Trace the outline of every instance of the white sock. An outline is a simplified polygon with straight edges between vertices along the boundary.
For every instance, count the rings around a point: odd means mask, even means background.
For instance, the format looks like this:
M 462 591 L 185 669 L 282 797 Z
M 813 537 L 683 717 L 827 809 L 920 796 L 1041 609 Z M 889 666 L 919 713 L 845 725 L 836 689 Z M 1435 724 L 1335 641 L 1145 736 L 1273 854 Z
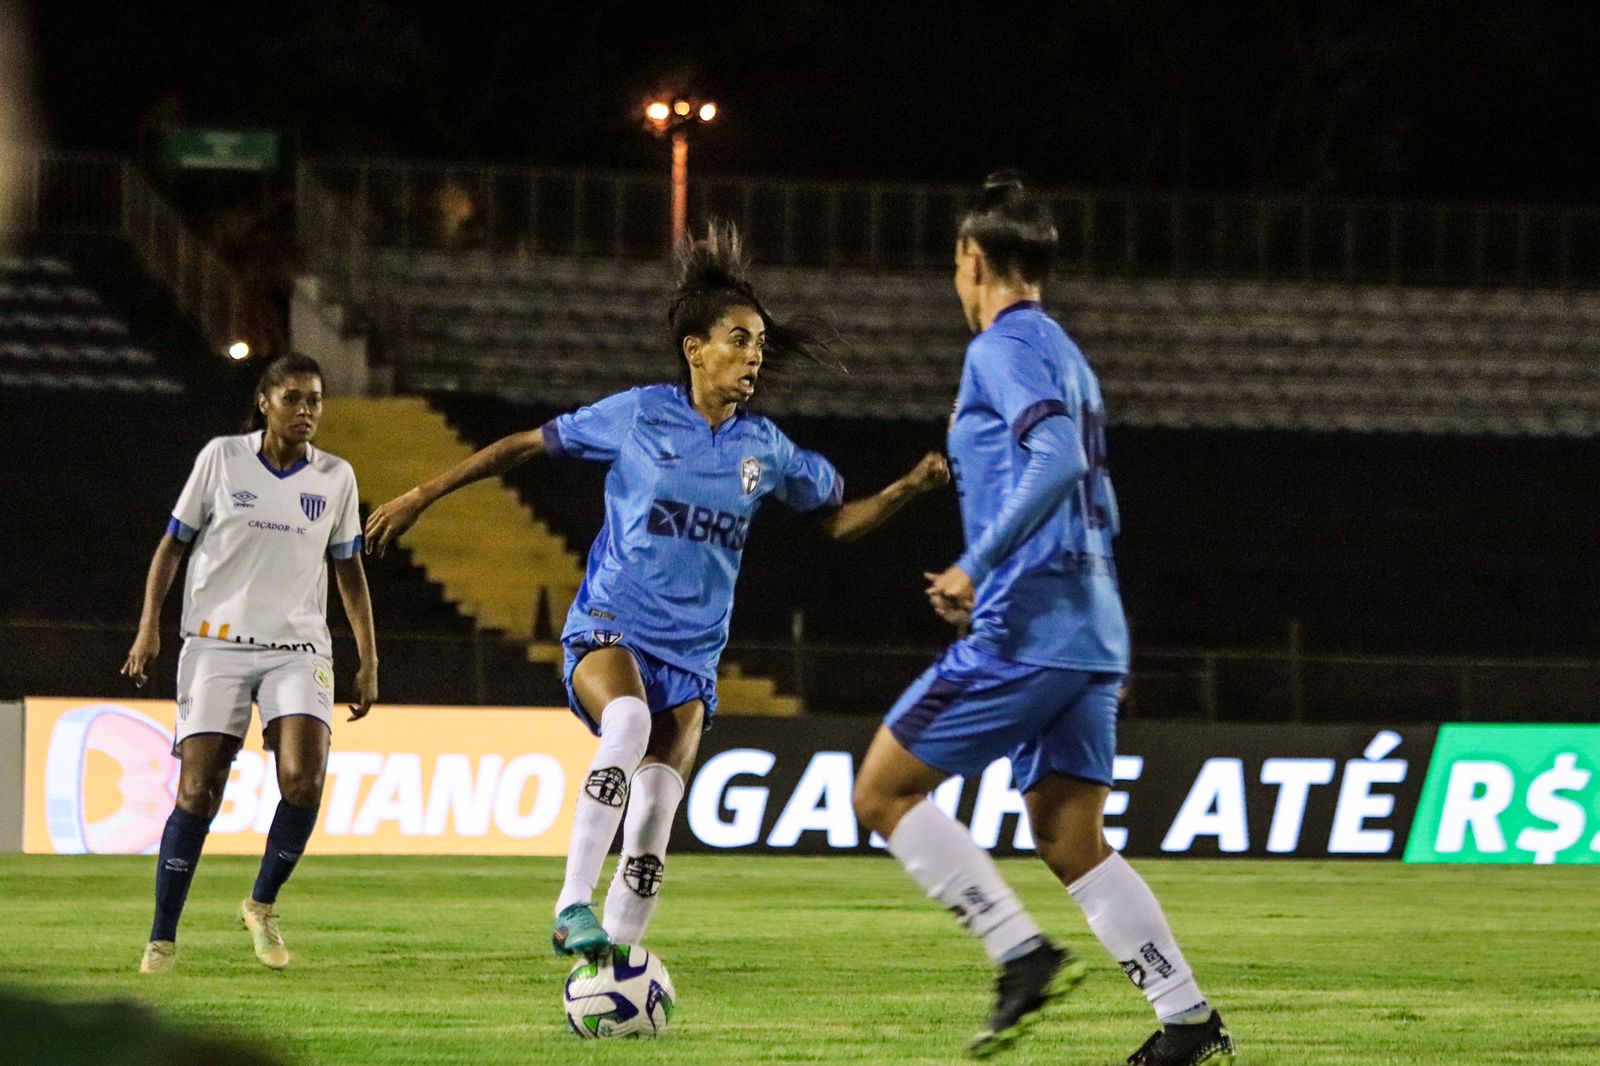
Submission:
M 645 702 L 633 697 L 620 697 L 605 706 L 601 715 L 601 740 L 577 800 L 564 884 L 556 905 L 556 913 L 576 903 L 591 903 L 599 872 L 615 836 L 626 802 L 629 782 L 644 755 L 650 734 L 651 716 Z
M 1183 1024 L 1207 1018 L 1211 1010 L 1193 978 L 1160 905 L 1150 888 L 1120 854 L 1114 853 L 1067 888 L 1082 909 L 1092 931 L 1148 999 L 1161 1022 Z
M 997 963 L 1015 948 L 1041 933 L 1010 886 L 1003 880 L 991 857 L 974 843 L 966 829 L 925 799 L 904 815 L 889 838 L 888 848 L 926 892 L 951 911 L 968 931 L 981 939 L 989 956 Z
M 674 817 L 684 791 L 683 780 L 676 770 L 666 764 L 652 763 L 640 767 L 633 777 L 623 828 L 622 852 L 605 902 L 603 925 L 613 942 L 639 945 L 659 900 L 658 894 L 663 880 L 665 855 Z

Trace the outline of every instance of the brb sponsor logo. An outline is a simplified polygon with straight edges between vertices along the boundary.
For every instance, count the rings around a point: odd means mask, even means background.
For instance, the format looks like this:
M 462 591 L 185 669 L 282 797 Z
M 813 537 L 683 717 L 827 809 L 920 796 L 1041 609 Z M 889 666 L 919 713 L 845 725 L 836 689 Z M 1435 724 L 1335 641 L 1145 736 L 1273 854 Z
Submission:
M 653 501 L 647 525 L 648 532 L 654 535 L 684 539 L 699 543 L 713 543 L 733 552 L 741 552 L 745 544 L 749 518 L 677 501 L 657 498 Z
M 1447 725 L 1440 730 L 1405 857 L 1408 862 L 1576 864 L 1600 864 L 1600 726 L 1480 725 Z

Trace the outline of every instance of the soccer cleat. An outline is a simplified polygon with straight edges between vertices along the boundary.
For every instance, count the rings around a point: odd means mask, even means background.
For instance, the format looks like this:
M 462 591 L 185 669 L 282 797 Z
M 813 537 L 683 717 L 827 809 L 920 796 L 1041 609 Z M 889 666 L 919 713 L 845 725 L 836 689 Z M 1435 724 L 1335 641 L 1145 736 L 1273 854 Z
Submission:
M 255 954 L 262 963 L 272 969 L 284 969 L 292 960 L 278 927 L 278 917 L 273 904 L 259 903 L 247 897 L 240 905 L 240 923 L 251 935 Z
M 1166 1025 L 1151 1036 L 1144 1045 L 1127 1059 L 1128 1066 L 1200 1066 L 1205 1063 L 1214 1066 L 1234 1066 L 1237 1052 L 1232 1038 L 1217 1012 L 1213 1011 L 1207 1021 L 1192 1025 Z
M 601 958 L 612 946 L 610 938 L 594 914 L 591 905 L 587 903 L 575 903 L 562 910 L 557 917 L 551 936 L 552 947 L 558 956 L 582 955 L 594 960 Z
M 139 968 L 140 974 L 163 974 L 173 972 L 176 964 L 176 943 L 169 940 L 151 940 L 145 947 Z
M 1057 947 L 1047 941 L 1033 951 L 1004 965 L 996 981 L 997 1001 L 986 1027 L 970 1040 L 966 1049 L 973 1056 L 985 1058 L 1010 1047 L 1029 1029 L 1045 1005 L 1066 995 L 1082 981 L 1087 973 L 1087 966 L 1069 950 Z

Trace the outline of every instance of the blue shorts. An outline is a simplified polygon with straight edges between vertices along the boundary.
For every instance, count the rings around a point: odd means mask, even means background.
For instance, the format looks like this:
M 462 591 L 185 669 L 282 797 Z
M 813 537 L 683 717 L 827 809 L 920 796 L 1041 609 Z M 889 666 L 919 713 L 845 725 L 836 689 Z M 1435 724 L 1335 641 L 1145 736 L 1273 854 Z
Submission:
M 930 767 L 954 775 L 973 775 L 1001 756 L 1010 756 L 1016 790 L 1027 793 L 1051 772 L 1111 786 L 1118 701 L 1123 673 L 1091 673 L 1017 663 L 1000 657 L 966 640 L 951 645 L 905 692 L 886 716 L 885 723 L 902 746 Z
M 633 656 L 645 688 L 647 705 L 653 716 L 697 700 L 705 704 L 704 728 L 709 729 L 717 707 L 716 681 L 666 663 L 643 649 L 628 642 L 603 642 L 586 633 L 563 638 L 564 660 L 563 678 L 570 708 L 596 737 L 600 733 L 598 724 L 583 707 L 573 687 L 573 675 L 578 662 L 590 652 L 606 646 L 621 646 Z

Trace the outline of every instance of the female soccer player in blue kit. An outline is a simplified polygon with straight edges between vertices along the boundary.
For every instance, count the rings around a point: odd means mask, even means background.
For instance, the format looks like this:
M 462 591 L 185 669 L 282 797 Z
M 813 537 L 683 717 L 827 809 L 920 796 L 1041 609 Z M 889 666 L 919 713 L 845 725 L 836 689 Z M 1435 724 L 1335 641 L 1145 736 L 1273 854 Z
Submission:
M 836 539 L 851 539 L 874 529 L 915 495 L 949 482 L 944 457 L 929 453 L 911 472 L 873 496 L 843 504 L 843 481 L 827 459 L 794 445 L 770 420 L 745 410 L 764 366 L 817 357 L 811 339 L 771 318 L 746 279 L 747 260 L 733 226 L 712 226 L 705 240 L 679 248 L 678 284 L 667 315 L 681 381 L 620 392 L 528 431 L 508 436 L 372 512 L 366 527 L 368 549 L 380 552 L 439 498 L 473 481 L 497 475 L 535 456 L 569 457 L 609 463 L 605 484 L 605 521 L 589 553 L 587 573 L 564 626 L 565 678 L 571 708 L 601 740 L 580 794 L 551 943 L 558 954 L 598 955 L 613 942 L 638 943 L 656 907 L 670 828 L 705 725 L 717 707 L 716 668 L 728 638 L 734 588 L 751 518 L 769 495 L 799 512 L 816 512 L 825 531 Z M 595 882 L 625 810 L 622 856 L 605 902 L 603 928 L 592 910 Z
M 996 1004 L 987 1025 L 968 1045 L 980 1057 L 1009 1046 L 1042 1007 L 1083 979 L 1086 965 L 1045 938 L 986 853 L 927 797 L 948 776 L 977 773 L 995 758 L 1009 755 L 1041 857 L 1083 909 L 1092 930 L 1150 1001 L 1163 1025 L 1128 1061 L 1135 1066 L 1193 1066 L 1234 1062 L 1233 1040 L 1198 988 L 1157 901 L 1141 877 L 1105 843 L 1101 816 L 1112 778 L 1118 693 L 1128 668 L 1128 637 L 1111 554 L 1119 517 L 1106 465 L 1104 404 L 1096 377 L 1067 333 L 1040 307 L 1041 288 L 1055 255 L 1056 231 L 1047 205 L 1027 192 L 1013 174 L 996 174 L 962 223 L 955 251 L 955 285 L 973 337 L 968 349 L 947 443 L 968 547 L 956 564 L 929 578 L 928 597 L 940 617 L 972 627 L 896 702 L 868 750 L 856 786 L 855 809 L 925 890 L 952 911 L 1000 967 Z

